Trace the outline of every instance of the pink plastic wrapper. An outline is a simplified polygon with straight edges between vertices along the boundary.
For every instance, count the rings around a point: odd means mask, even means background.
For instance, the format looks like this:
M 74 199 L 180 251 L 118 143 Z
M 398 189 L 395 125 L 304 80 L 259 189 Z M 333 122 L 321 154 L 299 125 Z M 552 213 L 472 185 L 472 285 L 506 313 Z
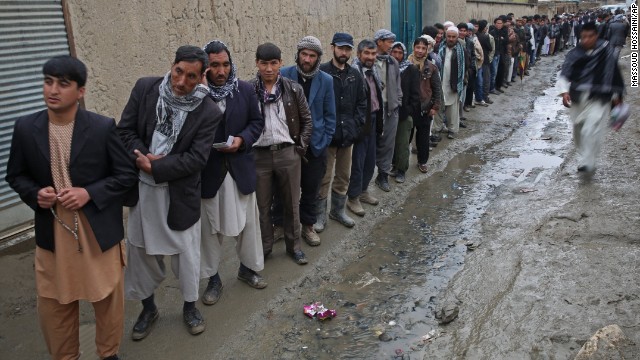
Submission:
M 303 313 L 307 316 L 311 318 L 316 318 L 319 320 L 324 320 L 331 319 L 337 316 L 337 312 L 333 309 L 326 309 L 322 303 L 317 302 L 312 304 L 303 306 Z

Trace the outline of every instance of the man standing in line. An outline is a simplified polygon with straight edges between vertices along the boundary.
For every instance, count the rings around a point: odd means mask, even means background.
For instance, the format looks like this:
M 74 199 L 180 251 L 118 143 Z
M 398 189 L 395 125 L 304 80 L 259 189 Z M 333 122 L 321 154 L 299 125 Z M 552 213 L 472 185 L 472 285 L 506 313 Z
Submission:
M 480 20 L 478 23 L 478 30 L 477 39 L 483 52 L 482 63 L 478 73 L 475 92 L 476 96 L 476 105 L 486 106 L 492 102 L 488 97 L 488 83 L 490 76 L 490 62 L 491 64 L 490 54 L 493 50 L 487 30 L 487 26 L 488 24 L 486 20 Z
M 332 77 L 319 69 L 323 52 L 320 41 L 312 36 L 306 36 L 297 44 L 296 65 L 287 67 L 281 69 L 281 75 L 301 85 L 311 113 L 312 125 L 311 140 L 301 170 L 301 183 L 300 210 L 301 236 L 309 246 L 319 246 L 321 241 L 313 226 L 317 220 L 317 207 L 316 203 L 321 183 L 327 166 L 327 149 L 335 132 L 336 122 L 335 100 Z M 282 226 L 282 208 L 278 192 L 276 192 L 273 211 L 273 221 L 276 226 Z
M 80 358 L 79 325 L 79 300 L 84 299 L 92 303 L 96 320 L 96 332 L 95 339 L 98 356 L 102 359 L 116 360 L 122 337 L 124 312 L 123 273 L 124 262 L 122 208 L 125 193 L 136 184 L 136 172 L 117 133 L 114 120 L 79 108 L 78 102 L 84 97 L 87 74 L 85 64 L 69 56 L 58 56 L 47 61 L 43 67 L 44 80 L 43 93 L 47 109 L 16 120 L 7 167 L 6 181 L 35 212 L 35 272 L 38 317 L 48 350 L 53 359 L 76 359 Z
M 205 331 L 205 321 L 196 306 L 200 276 L 201 206 L 200 172 L 206 165 L 222 113 L 209 97 L 207 87 L 201 84 L 208 62 L 207 56 L 202 49 L 194 46 L 182 46 L 177 50 L 172 69 L 163 77 L 150 77 L 138 79 L 118 124 L 119 133 L 130 154 L 136 154 L 135 163 L 139 171 L 139 184 L 125 205 L 131 206 L 128 222 L 128 264 L 125 274 L 126 298 L 133 300 L 141 300 L 143 308 L 134 326 L 132 334 L 133 340 L 141 340 L 147 336 L 159 315 L 154 299 L 154 292 L 166 276 L 164 255 L 170 256 L 172 270 L 179 281 L 183 299 L 183 319 L 190 333 L 194 336 Z
M 358 56 L 353 62 L 353 67 L 364 75 L 367 100 L 367 105 L 365 125 L 362 129 L 359 140 L 355 142 L 353 147 L 351 172 L 347 196 L 348 194 L 347 208 L 359 216 L 365 216 L 365 211 L 360 202 L 374 205 L 378 205 L 378 199 L 369 194 L 367 190 L 375 169 L 376 155 L 377 125 L 381 123 L 383 116 L 382 99 L 381 95 L 382 89 L 382 84 L 378 70 L 375 64 L 377 52 L 377 46 L 372 40 L 364 39 L 358 45 L 357 52 Z
M 314 229 L 318 232 L 323 231 L 326 225 L 327 200 L 331 184 L 331 209 L 328 216 L 349 228 L 355 225 L 354 220 L 345 213 L 345 206 L 351 171 L 353 144 L 359 139 L 366 120 L 367 112 L 367 100 L 364 81 L 360 72 L 348 64 L 354 45 L 352 35 L 345 33 L 335 33 L 331 44 L 333 55 L 332 60 L 319 66 L 321 70 L 332 76 L 336 108 L 336 129 L 330 145 L 327 151 L 327 166 L 318 197 L 317 204 L 317 211 L 318 217 Z
M 439 110 L 441 102 L 441 95 L 442 87 L 437 66 L 430 61 L 424 61 L 420 63 L 418 59 L 412 58 L 410 55 L 410 59 L 416 59 L 411 62 L 419 68 L 419 81 L 420 107 L 414 115 L 414 120 L 418 163 L 417 165 L 420 172 L 425 173 L 428 171 L 427 164 L 429 158 L 430 136 L 431 125 L 434 117 Z M 414 41 L 414 55 L 418 46 L 425 45 L 421 40 L 426 40 L 426 48 L 423 53 L 430 53 L 433 49 L 434 40 L 429 35 L 422 35 L 427 38 L 420 37 Z
M 376 164 L 378 168 L 378 174 L 375 181 L 376 185 L 382 190 L 386 192 L 390 191 L 388 179 L 392 166 L 393 153 L 398 123 L 399 109 L 402 103 L 402 96 L 400 72 L 398 63 L 389 53 L 397 35 L 386 29 L 379 29 L 375 34 L 373 39 L 376 44 L 378 54 L 375 62 L 375 66 L 380 76 L 383 117 L 382 122 L 378 124 L 377 128 L 378 134 L 376 156 Z
M 494 39 L 495 46 L 494 47 L 495 52 L 491 66 L 491 72 L 490 93 L 496 95 L 505 91 L 501 90 L 504 82 L 504 70 L 503 59 L 507 56 L 508 32 L 503 26 L 503 20 L 501 17 L 497 17 L 494 21 L 494 29 L 490 33 Z
M 274 241 L 274 233 L 271 212 L 275 189 L 282 202 L 284 237 L 287 252 L 298 265 L 308 264 L 307 258 L 301 249 L 300 218 L 299 212 L 301 187 L 301 166 L 311 138 L 312 128 L 312 118 L 305 96 L 303 87 L 298 83 L 280 75 L 280 68 L 282 64 L 281 50 L 273 43 L 265 43 L 257 47 L 256 54 L 257 77 L 252 82 L 259 101 L 264 120 L 264 128 L 261 135 L 254 144 L 257 184 L 256 192 L 258 205 L 263 247 L 263 253 L 265 258 L 272 252 Z
M 401 75 L 401 84 L 403 96 L 399 113 L 399 117 L 395 142 L 393 161 L 393 170 L 391 176 L 394 176 L 397 183 L 404 183 L 406 171 L 408 170 L 410 153 L 410 138 L 413 127 L 413 118 L 415 114 L 420 112 L 420 73 L 417 66 L 413 65 L 407 58 L 407 53 L 405 45 L 400 42 L 395 42 L 392 47 L 391 54 L 398 62 Z
M 598 39 L 598 28 L 593 22 L 583 24 L 579 45 L 567 54 L 558 81 L 564 106 L 570 108 L 570 114 L 573 124 L 573 134 L 579 158 L 578 172 L 593 173 L 596 167 L 596 158 L 601 146 L 609 120 L 611 106 L 620 104 L 623 100 L 625 85 L 612 49 L 605 40 Z
M 218 272 L 222 254 L 222 243 L 225 236 L 236 238 L 236 252 L 240 262 L 237 278 L 252 287 L 259 289 L 265 288 L 268 284 L 258 272 L 264 269 L 264 260 L 261 235 L 258 221 L 259 216 L 255 192 L 256 186 L 256 173 L 252 147 L 264 129 L 264 121 L 261 115 L 256 94 L 250 83 L 237 79 L 237 68 L 231 57 L 228 47 L 222 41 L 214 40 L 205 45 L 204 50 L 208 57 L 209 65 L 206 77 L 210 97 L 225 115 L 216 132 L 214 143 L 225 143 L 231 137 L 231 145 L 212 149 L 206 166 L 202 171 L 201 179 L 202 187 L 202 229 L 200 278 L 208 278 L 208 284 L 202 298 L 202 302 L 207 305 L 213 305 L 218 301 L 222 293 L 223 285 Z
M 440 48 L 439 54 L 443 61 L 443 68 L 441 72 L 445 111 L 446 117 L 449 123 L 449 128 L 448 139 L 454 139 L 459 130 L 460 116 L 458 103 L 462 95 L 465 70 L 464 48 L 458 41 L 459 32 L 457 27 L 449 27 L 446 33 L 446 45 Z

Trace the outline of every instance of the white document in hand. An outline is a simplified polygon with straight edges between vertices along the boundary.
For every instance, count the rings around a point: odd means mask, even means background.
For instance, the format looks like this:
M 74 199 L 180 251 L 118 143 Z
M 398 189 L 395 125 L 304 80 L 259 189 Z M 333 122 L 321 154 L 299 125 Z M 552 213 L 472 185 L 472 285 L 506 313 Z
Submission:
M 227 140 L 226 142 L 215 143 L 211 146 L 214 148 L 218 149 L 222 148 L 226 148 L 232 145 L 233 143 L 234 137 L 230 135 Z

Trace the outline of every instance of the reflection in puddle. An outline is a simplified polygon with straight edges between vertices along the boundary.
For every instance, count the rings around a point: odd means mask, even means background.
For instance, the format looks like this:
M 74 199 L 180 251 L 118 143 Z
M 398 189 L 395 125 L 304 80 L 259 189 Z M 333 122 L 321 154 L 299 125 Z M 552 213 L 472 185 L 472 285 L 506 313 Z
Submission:
M 320 322 L 310 320 L 304 324 L 298 343 L 305 347 L 298 357 L 313 359 L 403 359 L 398 354 L 411 354 L 411 358 L 422 358 L 425 337 L 436 336 L 441 331 L 434 314 L 440 292 L 445 289 L 451 278 L 462 268 L 469 244 L 479 244 L 482 240 L 480 220 L 496 194 L 497 187 L 512 183 L 526 182 L 534 187 L 543 175 L 552 173 L 564 160 L 555 154 L 570 141 L 570 137 L 560 129 L 554 129 L 566 116 L 561 114 L 560 121 L 555 122 L 561 106 L 552 88 L 534 103 L 534 109 L 519 129 L 503 142 L 483 149 L 473 149 L 455 156 L 442 171 L 433 175 L 410 192 L 404 205 L 396 214 L 378 224 L 369 236 L 372 242 L 358 260 L 341 272 L 343 283 L 320 288 L 315 300 L 338 310 L 338 317 L 330 321 Z M 544 134 L 551 129 L 555 135 L 553 139 Z

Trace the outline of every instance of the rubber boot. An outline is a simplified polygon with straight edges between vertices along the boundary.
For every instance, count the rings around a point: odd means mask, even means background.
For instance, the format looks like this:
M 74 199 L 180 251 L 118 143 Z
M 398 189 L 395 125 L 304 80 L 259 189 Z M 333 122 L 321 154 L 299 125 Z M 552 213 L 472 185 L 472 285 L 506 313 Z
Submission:
M 316 199 L 316 208 L 317 220 L 313 227 L 317 233 L 321 233 L 325 229 L 327 220 L 326 216 L 327 204 L 328 200 L 326 199 Z
M 342 195 L 332 192 L 331 199 L 331 210 L 329 214 L 329 218 L 337 221 L 343 225 L 350 228 L 355 225 L 355 221 L 351 218 L 345 213 L 345 204 L 347 199 L 347 195 Z

